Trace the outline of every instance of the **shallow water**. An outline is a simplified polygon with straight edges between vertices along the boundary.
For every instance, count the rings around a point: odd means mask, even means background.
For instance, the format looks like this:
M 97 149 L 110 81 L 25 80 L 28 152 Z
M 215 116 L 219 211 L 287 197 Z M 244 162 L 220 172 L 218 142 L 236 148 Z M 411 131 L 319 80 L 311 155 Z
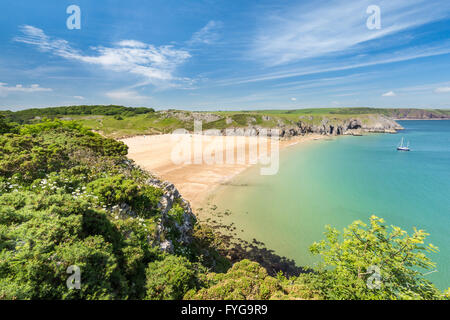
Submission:
M 309 254 L 308 249 L 313 242 L 323 238 L 324 226 L 328 224 L 341 229 L 357 219 L 365 221 L 373 214 L 385 219 L 387 223 L 399 226 L 411 233 L 413 227 L 424 229 L 431 234 L 428 240 L 439 248 L 440 252 L 429 256 L 436 262 L 438 271 L 426 276 L 442 289 L 450 287 L 450 249 L 448 245 L 450 241 L 450 121 L 399 121 L 406 129 L 398 134 L 376 134 L 360 137 L 340 137 L 331 141 L 315 141 L 281 151 L 280 170 L 276 176 L 260 176 L 258 167 L 253 167 L 234 179 L 230 185 L 222 187 L 211 202 L 217 205 L 219 209 L 229 209 L 233 213 L 223 221 L 236 223 L 240 237 L 249 240 L 256 239 L 265 243 L 268 248 L 273 249 L 279 254 L 295 260 L 297 264 L 313 266 L 317 260 Z M 402 136 L 411 143 L 412 152 L 397 152 L 396 148 Z

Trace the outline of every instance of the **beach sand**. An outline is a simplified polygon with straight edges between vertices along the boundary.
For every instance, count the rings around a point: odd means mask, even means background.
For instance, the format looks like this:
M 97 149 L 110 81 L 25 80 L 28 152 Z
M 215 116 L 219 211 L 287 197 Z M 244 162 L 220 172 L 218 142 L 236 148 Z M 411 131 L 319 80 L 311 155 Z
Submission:
M 200 208 L 209 195 L 219 186 L 225 183 L 255 163 L 255 159 L 251 160 L 252 151 L 260 150 L 263 145 L 267 146 L 267 155 L 271 155 L 272 147 L 280 150 L 302 142 L 323 139 L 328 137 L 314 134 L 278 140 L 278 148 L 270 138 L 266 139 L 253 136 L 242 137 L 228 136 L 208 136 L 185 134 L 166 134 L 160 135 L 137 136 L 121 140 L 129 147 L 128 157 L 134 160 L 138 165 L 163 179 L 174 184 L 184 198 L 190 202 L 194 210 Z M 245 157 L 241 156 L 244 149 Z M 219 161 L 221 154 L 223 161 Z M 184 156 L 180 157 L 184 150 Z M 240 154 L 240 159 L 236 156 Z

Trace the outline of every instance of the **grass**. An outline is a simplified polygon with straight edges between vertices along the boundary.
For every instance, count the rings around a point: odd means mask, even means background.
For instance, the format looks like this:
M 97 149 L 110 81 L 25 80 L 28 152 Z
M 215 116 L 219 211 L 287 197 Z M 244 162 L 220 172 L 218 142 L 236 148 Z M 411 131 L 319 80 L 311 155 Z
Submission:
M 119 138 L 136 135 L 169 133 L 182 128 L 193 132 L 194 117 L 203 112 L 194 112 L 175 110 L 153 112 L 148 109 L 142 110 L 138 109 L 134 111 L 129 108 L 117 106 L 96 106 L 86 111 L 86 106 L 76 107 L 52 108 L 41 109 L 43 114 L 37 113 L 37 109 L 26 110 L 15 113 L 8 111 L 0 112 L 14 121 L 15 118 L 28 122 L 38 120 L 33 118 L 37 115 L 41 118 L 46 117 L 78 120 L 84 125 L 108 137 Z M 431 112 L 435 118 L 443 115 L 450 116 L 450 109 L 387 109 L 365 108 L 311 108 L 307 109 L 281 110 L 231 111 L 214 111 L 209 113 L 220 116 L 221 119 L 209 122 L 202 121 L 203 130 L 214 129 L 221 130 L 236 127 L 245 127 L 252 125 L 268 128 L 273 128 L 281 122 L 287 125 L 294 125 L 300 121 L 312 125 L 320 125 L 324 119 L 333 124 L 341 123 L 347 119 L 356 117 L 365 124 L 370 124 L 376 116 L 381 115 L 396 118 L 408 116 L 420 118 L 422 114 Z M 85 114 L 71 114 L 79 109 Z M 92 112 L 92 114 L 85 113 Z
M 118 120 L 111 116 L 96 116 L 95 118 L 83 116 L 71 116 L 72 120 L 77 120 L 87 127 L 96 131 L 98 131 L 107 136 L 115 138 L 119 138 L 129 136 L 147 134 L 152 134 L 169 133 L 180 128 L 186 128 L 189 124 L 174 118 L 162 118 L 150 113 L 149 115 L 140 115 L 128 117 L 122 117 L 122 120 Z
M 221 116 L 219 120 L 208 122 L 203 121 L 202 126 L 203 130 L 214 129 L 220 130 L 237 127 L 246 127 L 250 124 L 267 128 L 271 128 L 277 126 L 279 122 L 289 125 L 294 125 L 300 121 L 315 126 L 320 125 L 324 119 L 333 124 L 341 123 L 348 119 L 357 117 L 362 122 L 369 125 L 379 114 L 395 118 L 404 116 L 408 113 L 399 109 L 346 108 L 322 108 L 320 109 L 276 110 L 242 111 L 218 111 L 209 113 Z M 70 115 L 71 119 L 78 120 L 84 125 L 103 134 L 108 137 L 119 138 L 136 135 L 170 133 L 177 129 L 183 128 L 192 131 L 194 122 L 193 120 L 182 120 L 171 113 L 156 112 L 154 113 L 124 117 L 120 121 L 113 116 L 101 115 L 91 116 Z M 450 115 L 450 110 L 432 110 L 435 115 L 443 114 Z M 183 111 L 183 115 L 189 115 L 189 112 Z

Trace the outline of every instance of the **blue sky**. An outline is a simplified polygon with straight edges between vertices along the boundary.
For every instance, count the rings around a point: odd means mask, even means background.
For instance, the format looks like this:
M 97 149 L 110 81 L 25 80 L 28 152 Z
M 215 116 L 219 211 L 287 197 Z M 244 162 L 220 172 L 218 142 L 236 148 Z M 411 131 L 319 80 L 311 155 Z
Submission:
M 239 1 L 187 0 L 117 1 L 110 0 L 56 1 L 47 0 L 33 1 L 14 0 L 0 2 L 0 109 L 14 110 L 32 107 L 85 104 L 113 104 L 197 110 L 226 110 L 322 107 L 399 107 L 450 108 L 450 0 L 277 1 L 257 0 Z M 68 30 L 66 7 L 75 4 L 81 8 L 81 29 Z M 369 29 L 365 23 L 371 14 L 366 12 L 369 5 L 379 5 L 381 16 L 381 29 Z

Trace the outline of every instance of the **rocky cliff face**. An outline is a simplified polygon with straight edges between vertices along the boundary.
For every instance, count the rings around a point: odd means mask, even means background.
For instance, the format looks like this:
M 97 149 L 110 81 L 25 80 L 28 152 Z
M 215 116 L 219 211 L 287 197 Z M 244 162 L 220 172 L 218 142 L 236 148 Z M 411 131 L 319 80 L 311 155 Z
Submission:
M 313 134 L 332 135 L 360 135 L 366 133 L 395 133 L 404 128 L 393 120 L 383 115 L 370 115 L 363 118 L 353 117 L 355 118 L 342 119 L 332 118 L 334 119 L 323 118 L 320 123 L 313 124 L 306 121 L 288 122 L 278 119 L 277 123 L 273 128 L 268 128 L 248 123 L 247 127 L 236 127 L 219 130 L 221 134 L 234 135 L 238 136 L 245 135 L 257 136 L 266 129 L 268 137 L 274 134 L 274 130 L 278 130 L 280 137 L 289 137 L 315 133 Z M 210 133 L 215 133 L 212 129 Z
M 196 219 L 196 218 L 188 201 L 183 198 L 175 186 L 172 183 L 153 178 L 147 181 L 147 184 L 159 188 L 163 191 L 163 194 L 158 205 L 161 212 L 161 218 L 159 221 L 157 226 L 156 243 L 164 251 L 173 253 L 175 242 L 179 245 L 189 244 L 192 239 L 191 235 Z M 171 218 L 170 215 L 171 209 L 173 209 L 176 203 L 182 210 L 182 214 L 175 219 Z M 168 234 L 174 235 L 176 236 L 171 238 L 167 236 Z
M 191 243 L 192 239 L 192 232 L 196 222 L 196 218 L 188 201 L 183 198 L 175 186 L 169 182 L 160 180 L 151 175 L 145 183 L 162 191 L 162 194 L 159 200 L 158 206 L 159 212 L 158 220 L 156 222 L 156 228 L 155 232 L 149 233 L 147 239 L 148 243 L 153 246 L 159 246 L 164 252 L 174 253 L 175 247 L 181 247 Z M 117 218 L 125 219 L 131 217 L 135 219 L 139 219 L 136 213 L 128 203 L 122 203 L 104 209 L 114 214 Z M 126 163 L 130 169 L 142 170 L 133 162 L 127 159 Z

